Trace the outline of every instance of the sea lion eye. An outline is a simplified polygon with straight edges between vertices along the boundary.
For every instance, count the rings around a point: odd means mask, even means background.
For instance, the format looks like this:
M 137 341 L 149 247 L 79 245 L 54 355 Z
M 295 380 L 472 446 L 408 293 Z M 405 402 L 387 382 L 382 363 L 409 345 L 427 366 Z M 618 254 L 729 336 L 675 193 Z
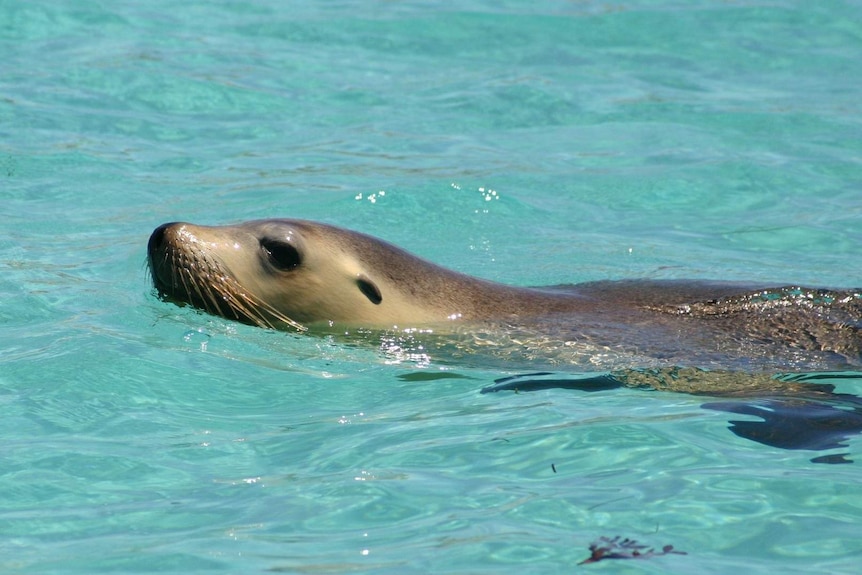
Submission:
M 278 269 L 288 271 L 297 268 L 301 263 L 301 258 L 298 250 L 292 245 L 283 241 L 267 240 L 261 240 L 260 244 L 270 263 Z

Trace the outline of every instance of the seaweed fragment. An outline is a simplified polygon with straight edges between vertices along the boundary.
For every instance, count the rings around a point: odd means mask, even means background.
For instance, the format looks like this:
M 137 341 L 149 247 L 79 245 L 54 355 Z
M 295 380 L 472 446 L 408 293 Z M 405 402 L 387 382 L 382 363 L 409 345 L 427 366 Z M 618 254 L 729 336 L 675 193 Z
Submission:
M 591 553 L 590 557 L 579 563 L 579 565 L 594 563 L 606 559 L 642 559 L 671 554 L 686 555 L 686 552 L 674 550 L 673 545 L 666 545 L 659 551 L 639 543 L 635 540 L 618 536 L 611 538 L 602 536 L 599 540 L 592 543 L 589 547 Z

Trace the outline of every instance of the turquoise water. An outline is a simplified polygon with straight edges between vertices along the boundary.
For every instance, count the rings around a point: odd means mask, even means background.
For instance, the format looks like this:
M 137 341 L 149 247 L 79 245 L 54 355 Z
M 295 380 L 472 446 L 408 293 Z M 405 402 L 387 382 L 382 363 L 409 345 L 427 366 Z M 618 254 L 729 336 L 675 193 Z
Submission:
M 823 451 L 774 448 L 730 433 L 728 421 L 758 418 L 703 409 L 704 397 L 626 389 L 479 393 L 496 380 L 525 372 L 399 356 L 313 337 L 268 332 L 171 306 L 153 296 L 145 269 L 146 237 L 160 222 L 183 220 L 209 224 L 276 216 L 317 219 L 375 234 L 450 267 L 508 283 L 536 285 L 622 278 L 708 278 L 852 287 L 862 284 L 858 254 L 862 233 L 862 9 L 853 1 L 529 2 L 359 2 L 0 1 L 0 438 L 0 571 L 22 573 L 176 572 L 399 573 L 857 573 L 862 551 L 862 438 L 851 433 L 845 447 Z M 594 540 L 618 535 L 688 553 L 580 566 Z M 843 393 L 862 395 L 860 380 L 827 380 Z M 812 458 L 843 452 L 855 464 L 813 464 Z

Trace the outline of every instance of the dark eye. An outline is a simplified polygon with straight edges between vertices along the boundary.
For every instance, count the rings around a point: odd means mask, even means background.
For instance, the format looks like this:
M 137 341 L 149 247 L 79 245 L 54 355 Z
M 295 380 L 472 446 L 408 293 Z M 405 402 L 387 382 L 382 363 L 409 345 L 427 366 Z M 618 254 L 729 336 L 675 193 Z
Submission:
M 270 263 L 275 267 L 281 270 L 292 270 L 298 267 L 301 263 L 301 258 L 297 249 L 292 245 L 283 241 L 267 240 L 261 240 L 260 244 Z

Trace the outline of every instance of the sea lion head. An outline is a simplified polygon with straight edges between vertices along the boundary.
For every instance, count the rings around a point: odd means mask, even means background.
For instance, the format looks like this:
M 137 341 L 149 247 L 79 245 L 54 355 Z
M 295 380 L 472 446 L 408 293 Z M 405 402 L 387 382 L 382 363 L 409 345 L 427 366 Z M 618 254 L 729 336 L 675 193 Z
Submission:
M 422 323 L 446 318 L 437 310 L 425 310 L 414 294 L 402 287 L 416 266 L 433 265 L 381 240 L 332 226 L 303 220 L 270 219 L 251 221 L 229 226 L 202 226 L 179 222 L 163 224 L 152 233 L 148 243 L 148 262 L 153 281 L 161 297 L 177 303 L 189 304 L 213 314 L 264 327 L 282 329 L 289 327 L 304 330 L 306 325 L 343 323 L 367 327 L 394 327 L 405 322 Z

